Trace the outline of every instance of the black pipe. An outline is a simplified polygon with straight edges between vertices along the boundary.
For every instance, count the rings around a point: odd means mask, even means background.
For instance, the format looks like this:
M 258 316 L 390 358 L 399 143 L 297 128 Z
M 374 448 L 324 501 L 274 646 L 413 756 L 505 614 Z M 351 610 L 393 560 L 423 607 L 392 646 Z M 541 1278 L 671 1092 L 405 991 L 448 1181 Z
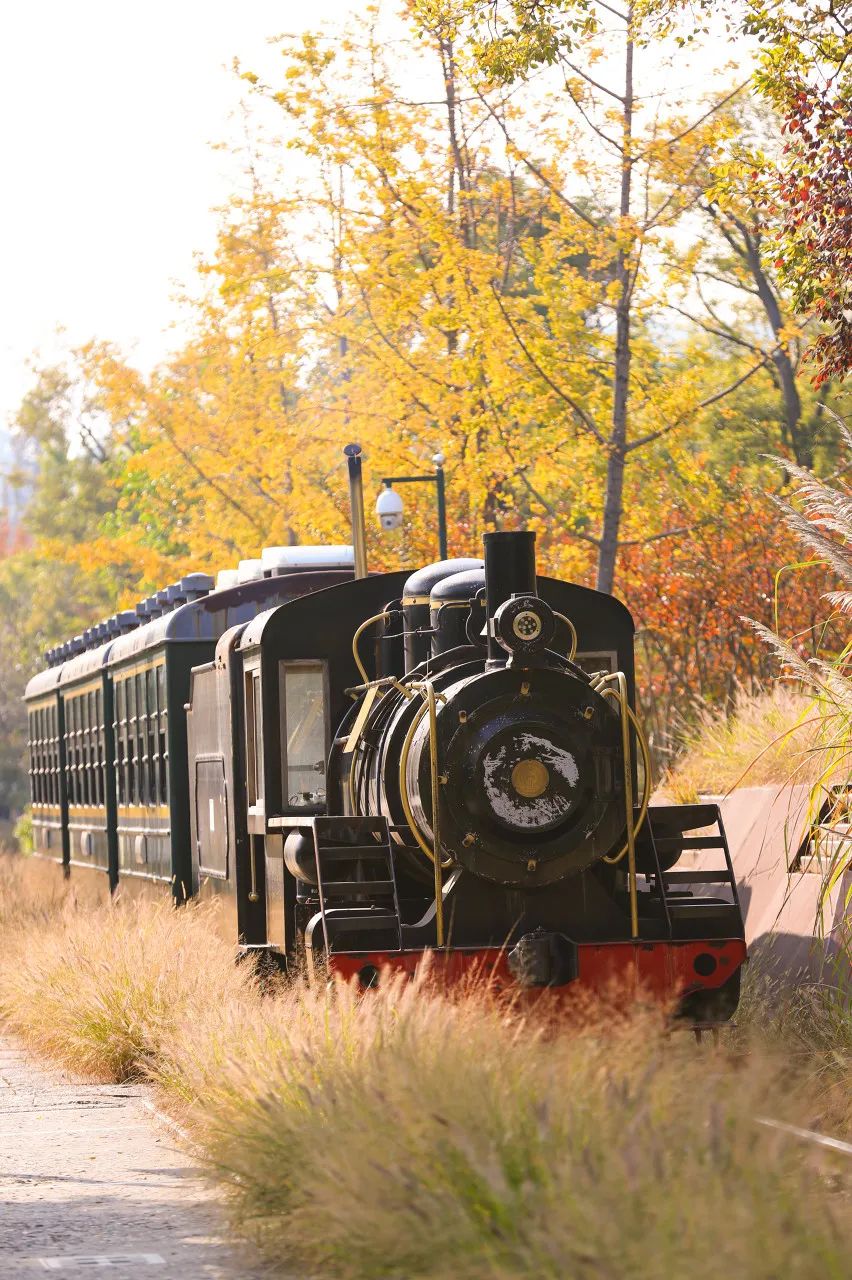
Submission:
M 491 633 L 491 621 L 499 606 L 514 595 L 522 594 L 537 595 L 534 531 L 498 531 L 484 534 L 485 558 L 485 580 L 488 635 L 488 660 L 505 662 L 506 654 Z
M 362 450 L 360 444 L 352 443 L 343 448 L 347 459 L 349 479 L 351 520 L 354 558 L 354 578 L 359 579 L 368 577 L 362 469 Z

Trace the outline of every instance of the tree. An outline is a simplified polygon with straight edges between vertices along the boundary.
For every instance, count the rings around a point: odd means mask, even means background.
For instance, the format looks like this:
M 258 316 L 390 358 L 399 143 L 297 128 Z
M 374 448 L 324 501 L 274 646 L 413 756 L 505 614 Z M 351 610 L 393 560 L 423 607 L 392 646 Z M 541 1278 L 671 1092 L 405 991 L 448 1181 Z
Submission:
M 110 344 L 91 344 L 84 353 L 86 372 L 98 389 L 98 402 L 127 451 L 114 530 L 181 568 L 190 568 L 195 561 L 229 563 L 256 552 L 261 544 L 321 536 L 328 530 L 313 486 L 304 483 L 318 440 L 300 410 L 300 358 L 309 309 L 303 307 L 288 252 L 284 219 L 289 209 L 255 187 L 248 196 L 235 200 L 225 216 L 214 256 L 200 267 L 201 292 L 186 303 L 193 334 L 185 347 L 147 378 L 128 365 Z
M 23 761 L 26 742 L 26 717 L 21 699 L 28 678 L 43 666 L 43 650 L 115 610 L 116 597 L 125 585 L 113 562 L 98 568 L 79 550 L 91 542 L 116 501 L 110 474 L 110 442 L 101 437 L 76 379 L 63 367 L 38 369 L 32 389 L 24 398 L 13 425 L 21 464 L 9 479 L 26 489 L 23 525 L 29 536 L 0 561 L 0 802 L 16 807 L 24 802 L 26 777 Z
M 711 475 L 705 507 L 708 517 L 685 541 L 664 540 L 627 550 L 623 564 L 631 585 L 630 600 L 637 626 L 637 649 L 643 717 L 658 762 L 668 761 L 677 749 L 679 731 L 707 704 L 732 705 L 739 690 L 754 692 L 772 682 L 776 668 L 772 655 L 745 617 L 774 630 L 780 619 L 803 661 L 824 654 L 843 642 L 836 627 L 825 627 L 820 595 L 834 582 L 831 573 L 811 564 L 805 566 L 795 539 L 786 529 L 784 515 L 770 495 L 743 484 L 743 475 L 734 469 L 724 475 Z M 668 518 L 682 520 L 693 505 L 685 492 Z
M 800 312 L 816 316 L 821 328 L 811 347 L 818 385 L 833 375 L 843 376 L 852 369 L 852 97 L 852 19 L 848 6 L 835 0 L 807 0 L 794 6 L 766 4 L 763 0 L 747 0 L 743 25 L 758 36 L 765 49 L 756 82 L 763 93 L 783 115 L 787 141 L 779 164 L 771 168 L 772 183 L 765 205 L 777 223 L 777 264 Z
M 746 168 L 756 186 L 752 196 L 761 206 L 774 242 L 771 256 L 798 314 L 820 322 L 807 354 L 814 363 L 817 386 L 832 376 L 843 377 L 852 369 L 852 287 L 849 280 L 852 249 L 852 17 L 844 0 L 804 0 L 792 5 L 765 0 L 637 0 L 652 30 L 658 34 L 672 30 L 684 10 L 693 22 L 698 11 L 720 10 L 730 31 L 757 38 L 760 51 L 753 84 L 780 116 L 786 142 L 780 155 L 756 148 Z
M 837 431 L 827 407 L 836 393 L 829 381 L 814 389 L 802 374 L 806 350 L 815 333 L 814 322 L 797 321 L 777 264 L 772 259 L 772 231 L 760 200 L 756 198 L 758 183 L 753 170 L 756 139 L 780 138 L 780 121 L 776 114 L 758 101 L 748 99 L 730 104 L 730 134 L 695 172 L 695 256 L 691 274 L 683 279 L 683 293 L 671 301 L 672 311 L 718 342 L 725 359 L 734 351 L 766 361 L 764 374 L 729 402 L 743 426 L 758 413 L 768 426 L 766 384 L 771 382 L 780 411 L 768 412 L 777 419 L 777 429 L 766 436 L 762 452 L 782 453 L 800 465 L 814 466 L 818 454 L 828 466 L 837 449 Z M 726 434 L 748 449 L 742 431 Z
M 687 64 L 675 38 L 653 50 L 637 13 L 569 3 L 517 8 L 521 40 L 498 37 L 477 28 L 475 3 L 420 4 L 421 40 L 404 51 L 428 87 L 416 101 L 404 91 L 372 11 L 340 40 L 281 40 L 282 73 L 267 84 L 244 71 L 253 91 L 280 107 L 282 136 L 268 152 L 251 140 L 246 189 L 224 212 L 218 242 L 186 304 L 188 340 L 150 376 L 135 370 L 108 344 L 92 344 L 83 355 L 93 409 L 108 417 L 118 505 L 65 560 L 127 571 L 152 584 L 190 567 L 214 569 L 273 542 L 342 540 L 349 529 L 340 447 L 354 438 L 365 447 L 369 476 L 421 470 L 439 448 L 446 454 L 451 550 L 469 550 L 489 528 L 519 523 L 538 529 L 542 569 L 618 591 L 639 608 L 645 661 L 666 717 L 686 707 L 691 688 L 724 699 L 734 679 L 754 676 L 754 648 L 738 640 L 738 617 L 764 608 L 777 563 L 767 511 L 748 495 L 777 446 L 803 457 L 816 446 L 821 401 L 799 379 L 800 342 L 746 186 L 720 185 L 719 172 L 743 140 L 739 90 L 709 92 L 698 107 L 659 90 L 663 52 L 684 75 Z M 436 550 L 433 505 L 412 495 L 405 528 L 389 541 L 370 528 L 372 565 L 431 560 Z M 714 274 L 737 301 L 720 311 L 704 285 Z M 528 24 L 556 14 L 547 38 Z M 541 84 L 535 65 L 551 62 Z
M 642 25 L 634 7 L 559 0 L 543 5 L 481 4 L 474 0 L 424 0 L 414 6 L 426 28 L 466 37 L 469 57 L 480 74 L 513 85 L 541 63 L 557 66 L 564 84 L 557 127 L 544 133 L 552 154 L 571 163 L 541 162 L 513 136 L 503 113 L 498 118 L 511 151 L 573 219 L 571 233 L 596 266 L 597 297 L 588 298 L 581 350 L 600 393 L 563 394 L 560 383 L 568 350 L 554 349 L 552 325 L 505 308 L 505 317 L 532 369 L 571 407 L 578 429 L 596 444 L 604 464 L 602 504 L 593 525 L 573 533 L 597 549 L 597 587 L 612 591 L 623 534 L 628 465 L 723 398 L 766 365 L 769 355 L 743 361 L 729 384 L 713 383 L 705 349 L 689 338 L 667 351 L 649 337 L 665 307 L 664 295 L 672 280 L 659 263 L 667 237 L 696 201 L 695 175 L 706 163 L 726 127 L 724 109 L 740 88 L 717 93 L 687 120 L 681 103 L 672 97 L 643 124 L 650 97 L 639 84 L 639 63 L 647 52 Z M 591 184 L 599 213 L 590 213 L 575 199 L 578 177 Z M 554 287 L 565 288 L 563 262 L 556 259 Z M 659 75 L 658 55 L 644 59 L 646 74 Z M 572 145 L 566 143 L 568 112 Z

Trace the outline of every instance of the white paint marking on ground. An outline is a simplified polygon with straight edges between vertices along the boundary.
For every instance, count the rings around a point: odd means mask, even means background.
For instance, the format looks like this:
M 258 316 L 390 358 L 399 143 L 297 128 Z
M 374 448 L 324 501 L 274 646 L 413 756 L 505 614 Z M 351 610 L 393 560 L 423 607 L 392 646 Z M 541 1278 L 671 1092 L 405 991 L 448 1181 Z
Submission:
M 145 1109 L 150 1112 L 157 1121 L 176 1135 L 190 1150 L 197 1150 L 197 1147 L 187 1131 L 172 1118 L 162 1111 L 149 1099 L 143 1099 L 142 1104 Z
M 161 1255 L 154 1253 L 126 1253 L 128 1254 L 70 1255 L 38 1259 L 44 1269 L 51 1271 L 81 1269 L 94 1269 L 109 1268 L 128 1265 L 165 1265 L 165 1260 Z
M 780 1131 L 829 1149 L 852 1155 L 852 1143 L 818 1133 L 818 1132 L 769 1118 L 756 1117 L 757 1123 Z

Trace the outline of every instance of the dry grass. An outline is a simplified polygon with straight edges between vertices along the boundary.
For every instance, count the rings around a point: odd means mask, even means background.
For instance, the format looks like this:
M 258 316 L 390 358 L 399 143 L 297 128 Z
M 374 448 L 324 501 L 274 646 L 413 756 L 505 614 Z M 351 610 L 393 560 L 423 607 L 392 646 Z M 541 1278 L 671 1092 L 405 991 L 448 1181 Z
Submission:
M 359 1001 L 349 992 L 286 991 L 259 1011 L 228 1010 L 202 1027 L 182 1028 L 165 1048 L 165 1081 L 182 1080 L 187 1118 L 223 1184 L 239 1228 L 255 1233 L 268 1253 L 315 1273 L 345 1277 L 535 1277 L 642 1280 L 685 1273 L 700 1280 L 724 1274 L 750 1277 L 843 1275 L 852 1238 L 839 1224 L 844 1202 L 832 1203 L 800 1148 L 752 1122 L 766 1108 L 777 1118 L 813 1119 L 781 1060 L 731 1058 L 697 1050 L 689 1036 L 667 1036 L 658 1018 L 645 1013 L 611 1027 L 593 1021 L 553 1037 L 536 1024 L 469 998 L 454 1004 L 410 985 L 391 985 Z
M 660 791 L 676 803 L 692 803 L 701 794 L 724 795 L 739 784 L 749 786 L 793 783 L 812 787 L 825 768 L 821 718 L 813 700 L 794 687 L 778 684 L 771 690 L 755 695 L 741 694 L 730 714 L 708 711 L 704 713 L 686 743 L 686 750 L 675 766 L 662 781 Z
M 767 1053 L 786 1062 L 789 1074 L 804 1088 L 816 1125 L 852 1140 L 852 989 L 849 976 L 852 966 L 852 935 L 819 981 L 792 981 L 788 974 L 780 978 L 768 951 L 752 956 L 745 974 L 734 1039 L 742 1051 Z
M 233 1000 L 252 991 L 255 983 L 249 970 L 234 965 L 233 948 L 218 937 L 212 925 L 210 908 L 192 906 L 177 914 L 167 901 L 155 904 L 129 903 L 96 909 L 78 902 L 72 887 L 64 887 L 52 867 L 37 860 L 3 859 L 0 865 L 0 922 L 4 927 L 4 949 L 0 969 L 0 1007 L 10 1027 L 27 1043 L 91 1078 L 119 1081 L 141 1076 L 158 1054 L 160 1037 L 177 1023 L 200 1016 L 213 1000 Z
M 63 879 L 60 867 L 50 861 L 34 858 L 24 858 L 0 848 L 0 930 L 4 938 L 4 950 L 10 935 L 41 922 L 45 924 L 58 918 L 72 896 L 69 883 Z M 5 960 L 0 953 L 0 966 L 5 966 Z
M 265 994 L 214 934 L 205 911 L 149 907 L 92 911 L 62 900 L 38 917 L 23 897 L 18 924 L 8 912 L 0 1004 L 16 1030 L 34 1045 L 96 1077 L 118 1079 L 147 1074 L 194 1137 L 241 1230 L 254 1234 L 281 1269 L 331 1277 L 487 1280 L 659 1280 L 678 1273 L 702 1280 L 724 1274 L 767 1280 L 784 1274 L 805 1280 L 847 1276 L 850 1252 L 849 1167 L 753 1123 L 758 1113 L 805 1124 L 843 1123 L 825 1101 L 830 1090 L 811 1090 L 803 1035 L 780 1052 L 766 1029 L 759 1049 L 733 1042 L 720 1054 L 695 1046 L 687 1033 L 668 1034 L 659 1014 L 648 1010 L 617 1019 L 590 1016 L 556 1033 L 539 1019 L 468 994 L 450 1002 L 422 983 L 391 983 L 360 998 L 350 989 L 281 984 Z

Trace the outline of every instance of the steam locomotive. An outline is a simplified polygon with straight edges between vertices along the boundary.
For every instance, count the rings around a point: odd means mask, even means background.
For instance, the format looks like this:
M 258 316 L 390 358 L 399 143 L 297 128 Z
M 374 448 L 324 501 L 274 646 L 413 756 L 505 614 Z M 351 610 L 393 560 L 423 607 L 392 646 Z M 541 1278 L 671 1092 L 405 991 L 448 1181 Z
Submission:
M 650 765 L 635 707 L 632 619 L 612 596 L 536 574 L 533 532 L 486 533 L 483 559 L 445 560 L 413 572 L 353 577 L 350 548 L 271 548 L 233 580 L 217 583 L 194 574 L 153 600 L 155 617 L 117 618 L 48 656 L 51 664 L 28 685 L 33 816 L 37 852 L 123 893 L 168 884 L 177 898 L 218 896 L 238 947 L 294 970 L 338 974 L 372 987 L 387 969 L 413 974 L 428 952 L 436 978 L 450 984 L 477 973 L 500 987 L 568 994 L 623 983 L 676 1001 L 679 1014 L 699 1025 L 721 1022 L 736 1009 L 746 944 L 735 878 L 718 808 L 711 804 L 649 807 Z

